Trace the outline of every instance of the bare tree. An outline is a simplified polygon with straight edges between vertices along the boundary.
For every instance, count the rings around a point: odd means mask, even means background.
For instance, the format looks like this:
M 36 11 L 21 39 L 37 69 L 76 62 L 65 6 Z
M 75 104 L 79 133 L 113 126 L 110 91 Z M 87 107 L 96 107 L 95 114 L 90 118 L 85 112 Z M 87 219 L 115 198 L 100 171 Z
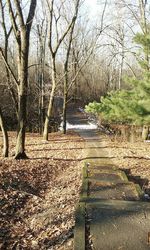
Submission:
M 1 154 L 5 157 L 8 157 L 8 152 L 9 146 L 8 139 L 8 135 L 6 127 L 3 116 L 2 111 L 0 106 L 0 126 L 2 131 L 3 137 L 3 154 Z
M 75 10 L 70 21 L 67 25 L 64 25 L 64 31 L 60 32 L 59 22 L 61 18 L 61 26 L 63 26 L 62 21 L 63 23 L 63 16 L 61 12 L 61 10 L 65 8 L 64 7 L 65 1 L 60 1 L 60 5 L 58 7 L 55 0 L 50 0 L 52 1 L 47 0 L 47 3 L 49 11 L 49 33 L 48 44 L 50 53 L 51 63 L 51 76 L 52 86 L 49 101 L 44 127 L 43 138 L 44 140 L 48 140 L 48 131 L 49 121 L 51 117 L 52 113 L 52 109 L 55 91 L 56 91 L 57 83 L 57 76 L 56 61 L 56 57 L 59 49 L 63 41 L 70 30 L 73 24 L 76 17 L 76 12 Z M 54 3 L 56 3 L 55 7 Z M 54 27 L 55 25 L 55 29 L 54 31 Z
M 6 26 L 6 18 L 5 14 L 6 4 L 3 0 L 0 0 L 0 4 L 1 18 L 2 19 L 1 22 L 4 35 L 4 43 L 3 50 L 4 48 L 4 52 L 3 56 L 1 50 L 1 56 L 5 58 L 7 64 L 8 62 L 8 50 L 9 40 L 12 30 L 12 24 L 8 29 L 8 23 Z M 10 93 L 14 104 L 16 115 L 18 118 L 18 102 L 16 96 L 16 91 L 14 89 L 12 82 L 10 78 L 10 74 L 8 69 L 6 65 L 5 64 L 6 74 L 6 85 Z
M 74 17 L 70 31 L 68 40 L 67 44 L 68 44 L 67 48 L 65 61 L 64 64 L 64 93 L 63 98 L 64 96 L 63 103 L 63 131 L 65 135 L 66 132 L 66 108 L 67 102 L 68 86 L 68 73 L 69 59 L 71 48 L 72 41 L 73 37 L 73 35 L 75 24 L 77 17 L 79 9 L 79 6 L 80 0 L 77 0 L 76 2 L 75 9 L 75 13 Z
M 18 0 L 14 0 L 12 4 L 12 0 L 7 0 L 7 4 L 9 9 L 9 12 L 15 38 L 17 43 L 18 55 L 18 79 L 16 80 L 18 93 L 18 129 L 16 147 L 15 155 L 15 159 L 25 158 L 27 157 L 25 151 L 25 141 L 26 119 L 26 108 L 27 102 L 28 82 L 28 67 L 29 47 L 30 33 L 35 12 L 36 4 L 36 0 L 31 0 L 30 2 L 29 11 L 26 20 L 23 14 L 23 10 L 21 6 L 21 2 Z M 17 20 L 15 17 L 17 13 Z
M 37 30 L 38 44 L 37 53 L 38 59 L 37 72 L 38 70 L 37 78 L 39 90 L 39 131 L 41 135 L 43 133 L 43 129 L 45 117 L 45 101 L 44 103 L 45 91 L 44 81 L 45 75 L 45 62 L 46 50 L 47 32 L 47 24 L 46 19 L 44 16 L 43 19 L 37 25 Z

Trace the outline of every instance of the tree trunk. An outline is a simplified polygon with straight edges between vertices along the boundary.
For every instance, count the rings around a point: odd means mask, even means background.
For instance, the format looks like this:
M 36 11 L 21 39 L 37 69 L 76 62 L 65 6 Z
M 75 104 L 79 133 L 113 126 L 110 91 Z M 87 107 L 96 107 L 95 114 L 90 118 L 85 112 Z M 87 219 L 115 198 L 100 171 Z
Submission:
M 63 133 L 66 134 L 67 126 L 66 118 L 67 106 L 67 96 L 65 93 L 64 97 L 63 110 Z
M 74 76 L 76 76 L 77 72 L 77 61 L 75 53 L 75 48 L 73 48 L 72 57 L 73 57 L 72 61 L 73 65 L 73 72 Z M 75 77 L 74 83 L 74 87 L 75 85 L 74 90 L 74 98 L 75 104 L 77 102 L 77 98 L 78 92 L 77 94 L 78 89 L 77 82 L 77 77 Z
M 26 156 L 25 149 L 25 138 L 26 122 L 26 110 L 27 96 L 25 95 L 20 94 L 19 99 L 19 105 L 18 103 L 19 108 L 18 115 L 19 113 L 18 127 L 17 140 L 16 144 L 15 159 L 24 159 L 29 158 Z
M 39 78 L 39 133 L 41 134 L 43 133 L 43 129 L 45 116 L 44 99 L 44 80 L 43 76 L 44 77 L 43 73 L 40 73 L 40 76 L 38 76 Z
M 66 71 L 64 82 L 64 93 L 63 108 L 63 133 L 66 134 L 66 113 L 67 109 L 66 111 L 67 101 L 67 86 L 68 80 L 67 73 Z
M 37 44 L 39 48 L 39 62 L 38 73 L 39 91 L 39 133 L 42 134 L 43 134 L 43 130 L 45 117 L 44 98 L 44 94 L 45 90 L 44 85 L 44 74 L 45 62 L 46 44 L 47 26 L 46 27 L 45 32 L 44 32 L 43 28 L 43 23 L 42 21 L 42 26 L 37 25 L 37 32 L 39 41 L 39 45 Z M 44 33 L 45 33 L 44 40 L 43 37 Z M 38 55 L 38 49 L 37 51 L 37 57 Z
M 56 66 L 55 57 L 52 57 L 52 89 L 50 95 L 48 108 L 45 120 L 43 135 L 43 139 L 47 141 L 48 141 L 48 133 L 49 121 L 52 115 L 52 110 L 54 97 L 56 86 Z
M 8 88 L 12 98 L 12 100 L 14 104 L 15 111 L 17 119 L 18 119 L 18 105 L 16 97 L 14 90 L 10 81 L 10 75 L 8 70 L 6 66 L 5 67 L 6 71 L 6 75 Z M 8 39 L 6 35 L 5 40 L 5 58 L 7 62 L 8 60 Z
M 15 159 L 24 159 L 29 158 L 26 156 L 25 149 L 25 141 L 26 121 L 26 116 L 27 100 L 28 80 L 28 62 L 29 44 L 29 40 L 27 37 L 27 32 L 25 31 L 23 35 L 22 33 L 22 44 L 21 51 L 22 51 L 21 55 L 19 55 L 18 67 L 19 85 L 19 90 L 18 110 L 18 125 L 17 138 L 15 155 Z
M 0 107 L 0 126 L 2 131 L 3 137 L 3 154 L 2 152 L 3 157 L 8 157 L 8 148 L 9 150 L 8 136 L 6 128 L 3 117 L 3 115 Z
M 18 50 L 18 78 L 17 82 L 18 92 L 18 129 L 16 147 L 15 155 L 15 159 L 22 159 L 27 158 L 26 154 L 25 153 L 25 141 L 26 119 L 26 111 L 27 101 L 28 81 L 28 64 L 29 50 L 29 46 L 30 34 L 36 7 L 37 1 L 38 0 L 31 0 L 28 14 L 26 20 L 26 22 L 23 13 L 23 9 L 21 5 L 19 0 L 14 0 L 13 3 L 14 4 L 12 7 L 12 2 L 9 0 L 7 0 L 8 10 L 9 8 L 9 13 L 12 24 L 12 26 L 17 44 Z M 16 22 L 15 13 L 17 13 L 17 21 L 19 22 Z
M 68 71 L 69 59 L 71 47 L 72 43 L 73 35 L 75 24 L 76 19 L 77 19 L 79 4 L 80 0 L 77 0 L 76 3 L 75 9 L 75 13 L 72 24 L 70 31 L 68 45 L 66 56 L 66 59 L 64 63 L 64 77 L 65 75 L 64 80 L 64 95 L 63 112 L 63 133 L 66 134 L 66 110 L 67 100 L 68 84 Z M 75 72 L 74 72 L 76 75 L 76 60 L 75 62 L 74 67 Z M 75 80 L 76 82 L 76 77 Z

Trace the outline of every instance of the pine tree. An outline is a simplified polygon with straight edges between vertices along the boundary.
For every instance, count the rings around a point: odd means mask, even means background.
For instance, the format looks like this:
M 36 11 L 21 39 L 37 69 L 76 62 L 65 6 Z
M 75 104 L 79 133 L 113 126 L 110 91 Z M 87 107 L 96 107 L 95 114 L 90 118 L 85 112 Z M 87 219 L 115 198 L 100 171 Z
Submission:
M 150 123 L 150 67 L 149 63 L 150 51 L 150 36 L 147 32 L 146 34 L 138 33 L 133 40 L 141 46 L 141 52 L 139 60 L 139 64 L 141 65 L 142 71 L 142 77 L 139 79 L 134 78 L 128 79 L 130 86 L 130 90 L 125 90 L 113 91 L 108 93 L 106 97 L 101 97 L 100 103 L 93 102 L 86 106 L 86 111 L 91 112 L 96 114 L 101 113 L 102 118 L 106 121 L 124 124 L 129 124 L 136 125 L 134 124 L 142 125 L 144 129 L 143 135 L 143 139 L 147 139 L 148 131 L 147 127 Z

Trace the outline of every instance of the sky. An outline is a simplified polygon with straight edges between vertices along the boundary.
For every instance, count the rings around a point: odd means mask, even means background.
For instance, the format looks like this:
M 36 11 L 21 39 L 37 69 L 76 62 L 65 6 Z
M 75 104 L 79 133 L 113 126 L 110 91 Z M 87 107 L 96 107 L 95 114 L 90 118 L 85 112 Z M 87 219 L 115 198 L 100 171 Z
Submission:
M 99 8 L 100 7 L 98 3 L 100 0 L 85 0 L 85 4 L 88 8 L 89 10 L 91 15 L 94 15 L 97 11 Z
M 85 0 L 86 3 L 92 8 L 96 9 L 96 8 L 98 4 L 98 1 L 100 0 L 91 0 L 93 1 L 89 0 Z

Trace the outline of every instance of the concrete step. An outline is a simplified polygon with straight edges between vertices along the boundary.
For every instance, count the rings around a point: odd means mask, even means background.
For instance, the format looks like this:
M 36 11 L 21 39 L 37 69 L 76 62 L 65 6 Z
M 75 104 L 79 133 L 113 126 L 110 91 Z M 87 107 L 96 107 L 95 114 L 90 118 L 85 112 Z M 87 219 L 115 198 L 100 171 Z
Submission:
M 80 202 L 76 211 L 76 219 L 74 235 L 74 250 L 83 250 L 87 249 L 104 250 L 146 250 L 150 249 L 150 202 L 134 201 L 130 201 L 102 200 L 99 202 L 85 202 L 87 203 Z M 90 249 L 89 245 L 93 245 Z
M 105 169 L 112 170 L 110 169 L 114 170 L 118 170 L 118 167 L 113 164 L 103 163 L 90 162 L 85 164 L 91 169 Z
M 90 232 L 93 249 L 98 250 L 111 250 L 115 249 L 130 250 L 146 250 L 150 249 L 150 203 L 142 202 L 118 201 L 104 201 L 106 202 L 92 203 L 87 203 L 86 208 L 87 217 L 89 222 Z
M 106 180 L 108 181 L 104 180 L 89 179 L 88 186 L 88 196 L 90 199 L 94 198 L 100 199 L 104 199 L 123 200 L 139 200 L 141 199 L 143 194 L 141 190 L 139 185 L 136 185 L 131 182 L 126 181 L 120 181 L 116 180 L 112 181 Z
M 123 171 L 119 170 L 107 169 L 98 168 L 100 169 L 91 168 L 93 169 L 89 168 L 91 169 L 88 169 L 88 176 L 89 180 L 90 178 L 99 180 L 114 181 L 119 181 L 121 180 L 128 181 L 128 179 L 126 175 Z

